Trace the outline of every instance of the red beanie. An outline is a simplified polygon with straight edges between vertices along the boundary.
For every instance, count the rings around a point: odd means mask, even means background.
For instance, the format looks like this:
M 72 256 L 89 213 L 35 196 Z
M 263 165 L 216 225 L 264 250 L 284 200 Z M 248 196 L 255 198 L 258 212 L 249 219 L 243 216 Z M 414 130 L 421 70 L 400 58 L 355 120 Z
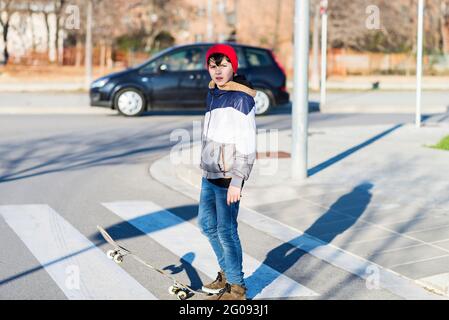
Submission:
M 229 45 L 223 44 L 217 44 L 209 48 L 206 54 L 206 69 L 207 67 L 207 63 L 209 59 L 209 58 L 212 54 L 219 53 L 226 55 L 229 59 L 231 63 L 234 73 L 237 73 L 238 65 L 238 58 L 236 53 L 233 47 Z

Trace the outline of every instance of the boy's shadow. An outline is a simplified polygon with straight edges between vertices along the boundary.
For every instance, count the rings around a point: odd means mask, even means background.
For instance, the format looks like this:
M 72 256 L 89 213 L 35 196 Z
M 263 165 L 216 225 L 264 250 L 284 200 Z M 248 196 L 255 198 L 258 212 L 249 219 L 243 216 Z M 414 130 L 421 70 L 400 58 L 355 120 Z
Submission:
M 190 285 L 186 283 L 188 285 L 193 289 L 197 290 L 202 287 L 202 281 L 198 273 L 192 265 L 195 258 L 195 253 L 190 252 L 182 256 L 179 261 L 181 263 L 177 265 L 173 264 L 165 267 L 161 270 L 168 271 L 172 275 L 178 274 L 184 271 L 186 272 L 187 276 L 190 281 Z
M 326 244 L 331 242 L 339 235 L 351 227 L 365 211 L 372 197 L 370 190 L 373 186 L 371 183 L 363 183 L 354 188 L 351 192 L 342 196 L 318 219 L 304 233 L 322 240 Z M 310 242 L 305 236 L 301 235 L 275 248 L 269 252 L 261 265 L 252 275 L 245 279 L 246 284 L 248 288 L 248 297 L 253 297 L 262 292 L 262 290 L 275 280 L 275 277 L 270 278 L 266 276 L 263 266 L 267 265 L 279 272 L 281 275 L 296 263 L 307 253 L 299 248 L 295 243 Z M 323 233 L 323 224 L 335 222 L 335 215 L 339 216 L 340 212 L 354 204 L 355 200 L 358 204 L 356 209 L 351 209 L 351 217 L 335 224 L 333 228 Z M 321 245 L 317 245 L 307 250 L 310 251 Z

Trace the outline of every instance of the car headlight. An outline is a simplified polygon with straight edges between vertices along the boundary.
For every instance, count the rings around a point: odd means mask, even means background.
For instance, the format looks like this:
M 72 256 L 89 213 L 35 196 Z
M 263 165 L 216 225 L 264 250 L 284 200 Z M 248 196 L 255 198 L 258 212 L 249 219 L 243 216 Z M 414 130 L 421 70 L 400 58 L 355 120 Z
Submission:
M 107 83 L 109 79 L 100 79 L 95 81 L 91 84 L 91 88 L 99 88 L 103 87 Z

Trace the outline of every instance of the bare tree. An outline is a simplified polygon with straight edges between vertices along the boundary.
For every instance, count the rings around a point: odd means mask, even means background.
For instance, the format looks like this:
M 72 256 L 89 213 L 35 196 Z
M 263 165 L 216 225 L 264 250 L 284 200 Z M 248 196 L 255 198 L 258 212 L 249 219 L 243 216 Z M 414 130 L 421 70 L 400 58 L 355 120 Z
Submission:
M 94 22 L 95 26 L 95 38 L 107 39 L 112 41 L 124 35 L 131 36 L 138 36 L 145 40 L 146 47 L 151 48 L 157 35 L 163 31 L 180 29 L 182 21 L 190 18 L 193 11 L 185 1 L 179 0 L 117 0 L 115 1 L 104 1 L 96 2 Z
M 338 1 L 329 1 L 329 40 L 332 47 L 338 47 L 349 48 L 360 51 L 379 51 L 383 52 L 394 51 L 404 51 L 409 50 L 413 42 L 414 29 L 410 27 L 410 17 L 413 13 L 413 5 L 411 8 L 406 5 L 407 0 L 396 1 L 374 0 L 361 0 L 357 1 L 345 0 Z M 369 15 L 366 10 L 373 6 L 379 9 L 380 28 L 376 29 L 368 28 L 366 23 Z
M 28 3 L 28 11 L 31 16 L 36 15 L 41 15 L 45 26 L 46 32 L 46 39 L 47 53 L 49 56 L 51 41 L 50 18 L 54 11 L 49 0 L 29 0 Z
M 62 62 L 62 57 L 59 56 L 59 50 L 58 50 L 60 38 L 60 31 L 64 23 L 64 10 L 67 3 L 67 1 L 65 0 L 52 0 L 53 4 L 54 12 L 56 20 L 55 29 L 55 39 L 54 46 L 56 50 L 56 60 L 60 65 Z
M 14 12 L 14 10 L 13 6 L 14 0 L 2 0 L 4 1 L 0 1 L 0 25 L 2 28 L 2 37 L 4 45 L 3 55 L 4 59 L 3 62 L 6 66 L 9 60 L 8 41 L 8 36 L 10 28 L 10 19 Z
M 34 16 L 35 14 L 32 8 L 32 2 L 30 1 L 27 2 L 27 7 L 26 12 L 29 17 L 30 21 L 31 37 L 31 47 L 33 54 L 36 50 L 36 42 L 35 38 L 36 38 L 34 23 Z
M 344 48 L 349 48 L 359 51 L 400 52 L 415 52 L 417 13 L 417 0 L 400 0 L 396 1 L 384 0 L 339 0 L 337 1 L 329 1 L 329 39 L 331 47 Z M 425 46 L 426 52 L 436 52 L 442 50 L 449 53 L 449 0 L 426 1 L 425 22 Z M 367 9 L 374 6 L 379 9 L 380 29 L 367 29 L 366 22 L 368 16 Z M 315 4 L 320 0 L 314 0 Z
M 60 31 L 62 26 L 64 22 L 64 10 L 67 0 L 29 0 L 27 1 L 21 1 L 26 3 L 26 11 L 33 21 L 33 16 L 37 14 L 42 15 L 44 24 L 46 29 L 46 35 L 47 51 L 49 54 L 52 44 L 51 37 L 50 21 L 54 16 L 55 20 L 54 39 L 53 45 L 55 49 L 55 55 L 56 61 L 61 61 L 58 50 Z
M 441 0 L 440 7 L 440 27 L 442 47 L 442 51 L 445 55 L 449 54 L 449 1 L 445 0 Z

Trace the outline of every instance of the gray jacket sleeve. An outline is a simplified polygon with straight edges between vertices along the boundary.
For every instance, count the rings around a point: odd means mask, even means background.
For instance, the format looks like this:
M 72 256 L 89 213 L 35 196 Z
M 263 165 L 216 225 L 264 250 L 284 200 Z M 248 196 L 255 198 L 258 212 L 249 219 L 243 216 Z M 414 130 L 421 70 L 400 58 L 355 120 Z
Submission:
M 240 110 L 250 110 L 247 114 L 244 112 L 234 112 L 233 121 L 235 152 L 234 161 L 230 173 L 232 179 L 230 185 L 241 187 L 243 180 L 248 180 L 256 158 L 256 131 L 255 112 L 254 99 L 248 95 L 243 96 L 235 103 L 244 104 L 242 109 L 240 104 Z

